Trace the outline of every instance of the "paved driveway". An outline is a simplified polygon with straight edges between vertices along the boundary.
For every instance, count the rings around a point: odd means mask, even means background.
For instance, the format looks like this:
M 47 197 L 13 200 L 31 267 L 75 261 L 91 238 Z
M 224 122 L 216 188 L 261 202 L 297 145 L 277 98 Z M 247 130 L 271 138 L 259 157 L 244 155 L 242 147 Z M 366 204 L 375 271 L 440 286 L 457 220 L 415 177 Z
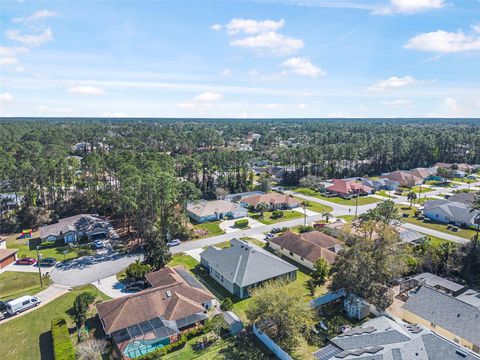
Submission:
M 122 255 L 111 251 L 104 254 L 99 254 L 91 256 L 82 257 L 74 260 L 60 263 L 49 273 L 54 283 L 63 285 L 74 286 L 82 285 L 91 283 L 101 279 L 109 277 L 116 274 L 138 259 L 143 260 L 143 254 L 140 253 L 127 255 Z

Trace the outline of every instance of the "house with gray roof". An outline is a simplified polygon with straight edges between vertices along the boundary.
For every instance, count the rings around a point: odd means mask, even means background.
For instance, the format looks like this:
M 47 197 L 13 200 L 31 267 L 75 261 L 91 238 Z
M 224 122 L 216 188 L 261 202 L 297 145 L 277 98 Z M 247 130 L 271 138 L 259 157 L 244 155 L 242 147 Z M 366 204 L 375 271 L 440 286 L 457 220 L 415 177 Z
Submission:
M 421 360 L 479 360 L 480 357 L 456 344 L 447 340 L 419 325 L 412 325 L 391 319 L 385 316 L 381 316 L 370 320 L 357 327 L 331 339 L 329 344 L 313 354 L 315 360 L 348 360 L 352 359 L 361 360 L 408 360 L 412 359 Z
M 197 223 L 201 223 L 209 221 L 215 221 L 228 218 L 232 218 L 234 219 L 248 216 L 248 210 L 240 205 L 230 201 L 224 200 L 213 200 L 211 201 L 203 200 L 197 202 L 188 204 L 187 207 L 187 213 L 189 217 Z
M 53 241 L 62 240 L 66 243 L 73 243 L 84 237 L 87 237 L 89 241 L 108 238 L 114 231 L 112 226 L 109 221 L 102 218 L 94 214 L 82 214 L 60 219 L 56 223 L 40 227 L 40 237 L 42 241 Z
M 361 178 L 361 181 L 363 185 L 368 186 L 376 190 L 376 191 L 381 190 L 386 190 L 390 191 L 393 190 L 397 190 L 400 185 L 399 181 L 392 180 L 385 178 L 373 179 Z
M 480 308 L 473 303 L 466 302 L 461 298 L 428 286 L 421 286 L 415 292 L 410 292 L 410 296 L 403 306 L 403 310 L 402 319 L 410 323 L 420 324 L 445 337 L 475 352 L 480 354 Z
M 477 210 L 471 211 L 470 205 L 455 201 L 440 199 L 442 200 L 431 200 L 425 202 L 423 212 L 424 216 L 432 220 L 446 224 L 451 223 L 460 226 L 474 226 L 474 218 L 480 214 Z
M 228 248 L 220 249 L 210 246 L 200 254 L 201 261 L 201 265 L 206 268 L 211 277 L 231 293 L 240 298 L 245 298 L 249 296 L 249 290 L 258 286 L 266 281 L 282 278 L 295 281 L 297 268 L 285 261 L 265 250 L 251 243 L 237 239 L 232 239 Z

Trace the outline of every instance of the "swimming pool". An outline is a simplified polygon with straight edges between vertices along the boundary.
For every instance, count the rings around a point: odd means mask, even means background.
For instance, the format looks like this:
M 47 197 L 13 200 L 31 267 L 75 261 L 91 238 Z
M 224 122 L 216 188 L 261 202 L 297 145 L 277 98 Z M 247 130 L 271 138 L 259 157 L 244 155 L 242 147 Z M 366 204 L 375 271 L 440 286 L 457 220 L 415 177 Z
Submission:
M 156 349 L 161 348 L 170 343 L 169 337 L 161 340 L 160 341 L 156 339 L 152 340 L 137 340 L 129 343 L 123 352 L 123 356 L 124 355 L 130 358 L 135 358 L 146 354 Z

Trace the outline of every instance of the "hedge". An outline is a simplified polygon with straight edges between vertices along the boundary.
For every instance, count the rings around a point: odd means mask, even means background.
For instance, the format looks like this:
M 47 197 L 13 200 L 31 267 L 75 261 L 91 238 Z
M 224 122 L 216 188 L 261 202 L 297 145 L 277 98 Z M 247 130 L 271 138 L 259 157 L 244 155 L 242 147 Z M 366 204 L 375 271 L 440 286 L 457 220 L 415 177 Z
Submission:
M 75 352 L 74 348 L 70 339 L 69 333 L 66 321 L 64 318 L 56 318 L 52 320 L 51 327 L 51 332 L 53 341 L 53 345 L 54 355 L 55 360 L 75 360 Z
M 237 228 L 245 228 L 247 227 L 249 223 L 248 219 L 240 219 L 242 220 L 238 220 L 234 222 L 234 226 Z

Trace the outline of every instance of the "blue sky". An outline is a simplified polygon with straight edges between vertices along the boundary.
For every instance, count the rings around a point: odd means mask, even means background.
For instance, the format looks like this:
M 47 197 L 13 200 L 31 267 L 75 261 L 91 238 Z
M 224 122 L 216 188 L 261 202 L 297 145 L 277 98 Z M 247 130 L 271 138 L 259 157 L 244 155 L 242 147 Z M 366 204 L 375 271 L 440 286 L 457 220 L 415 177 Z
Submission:
M 355 0 L 181 1 L 4 1 L 0 2 L 0 115 L 6 116 L 233 117 L 480 117 L 480 0 Z

